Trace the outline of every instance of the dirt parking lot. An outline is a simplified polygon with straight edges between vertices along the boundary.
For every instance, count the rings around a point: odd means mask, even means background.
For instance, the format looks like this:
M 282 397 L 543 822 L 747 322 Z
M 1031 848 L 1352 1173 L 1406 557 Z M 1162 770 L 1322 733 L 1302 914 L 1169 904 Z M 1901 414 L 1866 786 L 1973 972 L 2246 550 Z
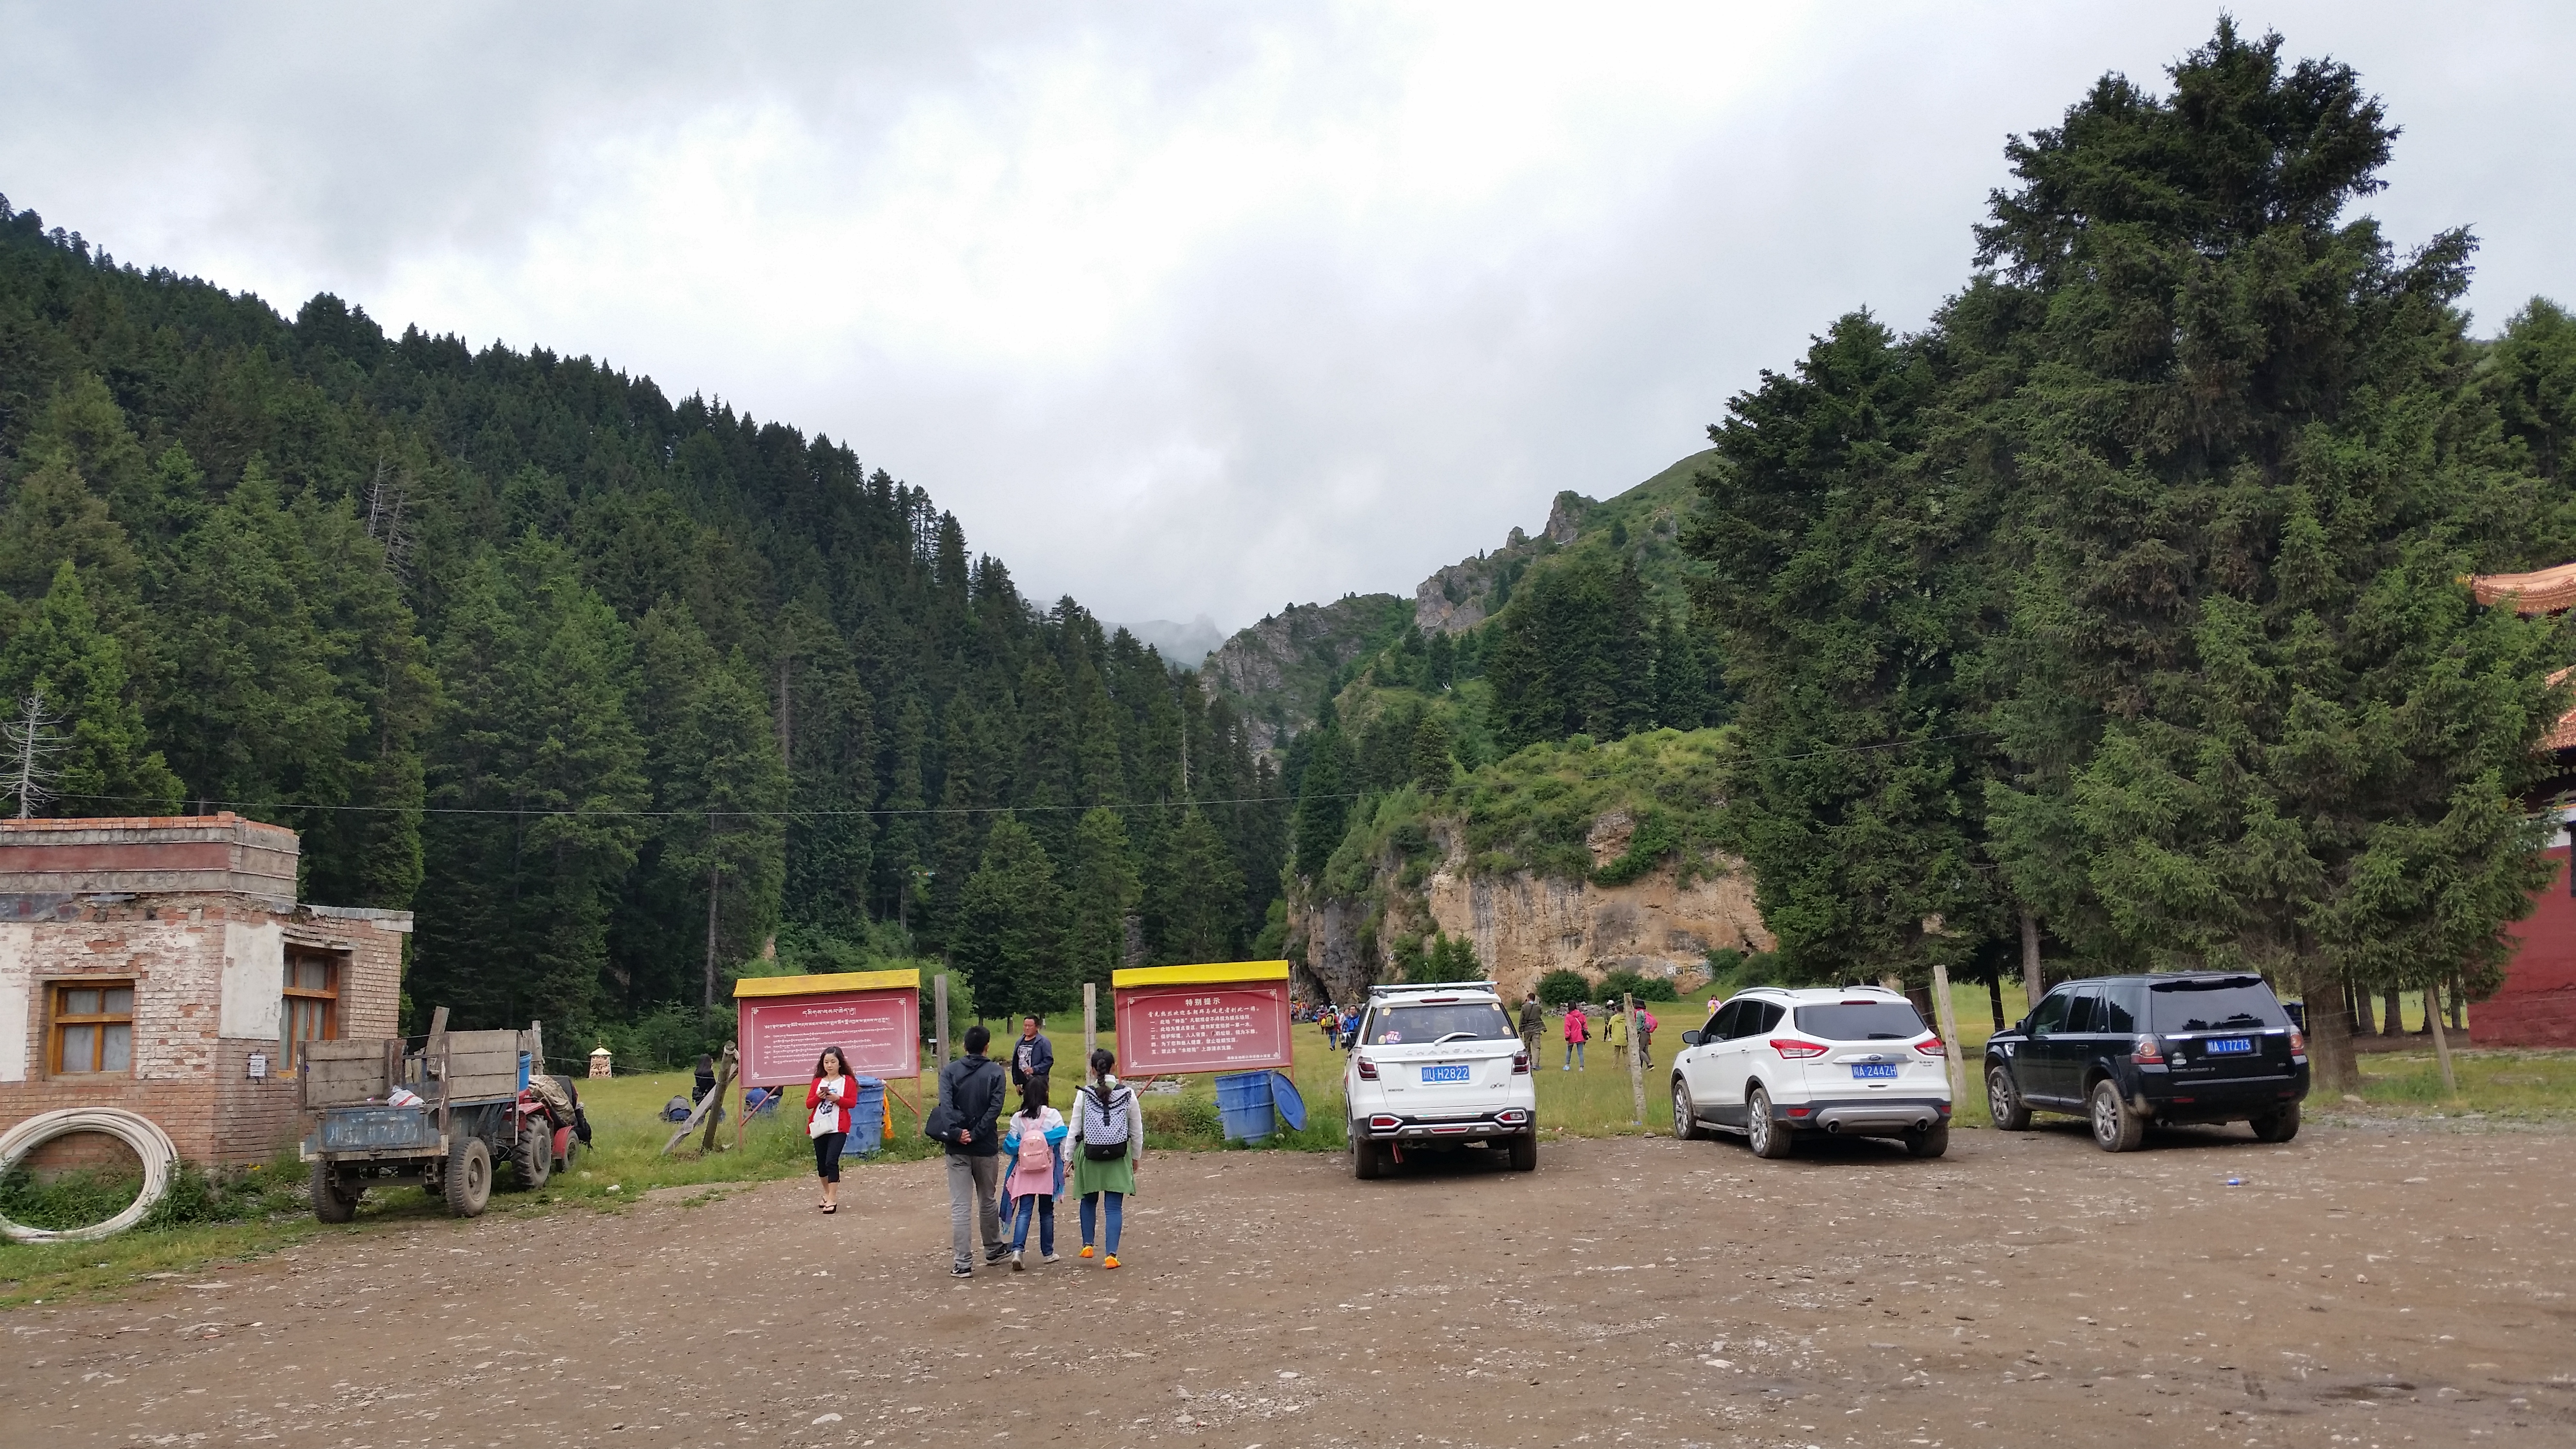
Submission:
M 1881 1144 L 1849 1143 L 1766 1164 L 1737 1146 L 1638 1139 L 1551 1143 L 1531 1176 L 1463 1162 L 1358 1184 L 1339 1158 L 1270 1153 L 1160 1154 L 1147 1161 L 1118 1272 L 1079 1262 L 948 1279 L 943 1184 L 935 1161 L 857 1171 L 831 1219 L 796 1182 L 594 1212 L 363 1224 L 281 1257 L 145 1290 L 120 1304 L 28 1308 L 7 1315 L 0 1412 L 13 1445 L 650 1446 L 1052 1443 L 1112 1445 L 2016 1445 L 2128 1435 L 2170 1445 L 2564 1445 L 2576 1438 L 2576 1318 L 2569 1238 L 2576 1169 L 2563 1133 L 2314 1129 L 2286 1148 L 2262 1148 L 2235 1131 L 2171 1134 L 2135 1156 L 2105 1157 L 2073 1130 L 1960 1133 L 1948 1160 L 1920 1164 Z

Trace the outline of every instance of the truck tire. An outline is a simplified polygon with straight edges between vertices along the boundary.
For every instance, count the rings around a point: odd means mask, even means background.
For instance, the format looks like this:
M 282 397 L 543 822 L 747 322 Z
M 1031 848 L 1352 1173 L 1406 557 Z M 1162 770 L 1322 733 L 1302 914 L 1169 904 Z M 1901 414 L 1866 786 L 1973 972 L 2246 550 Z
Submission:
M 328 1160 L 317 1160 L 312 1165 L 310 1173 L 310 1194 L 317 1221 L 334 1224 L 350 1222 L 354 1219 L 363 1191 L 343 1192 L 336 1173 Z
M 492 1163 L 488 1147 L 481 1138 L 468 1136 L 451 1145 L 443 1173 L 444 1197 L 452 1215 L 471 1218 L 483 1212 L 488 1204 L 492 1185 Z
M 517 1186 L 523 1190 L 535 1190 L 544 1187 L 551 1175 L 553 1166 L 552 1133 L 542 1117 L 523 1123 L 512 1156 L 512 1164 Z

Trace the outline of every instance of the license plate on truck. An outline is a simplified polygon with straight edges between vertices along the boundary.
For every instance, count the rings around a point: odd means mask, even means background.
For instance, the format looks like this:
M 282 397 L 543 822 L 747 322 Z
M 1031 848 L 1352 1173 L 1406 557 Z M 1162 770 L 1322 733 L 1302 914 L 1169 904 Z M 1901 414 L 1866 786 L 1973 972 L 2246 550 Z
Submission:
M 2212 1055 L 2249 1054 L 2255 1049 L 2250 1039 L 2237 1038 L 2235 1039 L 2210 1039 L 2203 1043 L 2203 1050 Z
M 1447 1083 L 1466 1083 L 1470 1078 L 1470 1067 L 1466 1064 L 1425 1065 L 1421 1070 L 1421 1079 L 1424 1084 Z
M 1852 1078 L 1860 1080 L 1896 1079 L 1900 1073 L 1896 1064 L 1873 1063 L 1871 1064 L 1851 1064 Z

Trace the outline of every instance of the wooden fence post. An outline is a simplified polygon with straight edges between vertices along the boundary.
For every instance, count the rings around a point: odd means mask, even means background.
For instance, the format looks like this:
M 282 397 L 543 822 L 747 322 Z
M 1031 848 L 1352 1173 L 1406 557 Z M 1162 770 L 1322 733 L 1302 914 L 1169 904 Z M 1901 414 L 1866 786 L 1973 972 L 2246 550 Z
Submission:
M 1945 965 L 1937 963 L 1932 967 L 1936 1026 L 1944 1042 L 1947 1073 L 1954 1111 L 1964 1102 L 1967 1092 L 1963 1046 L 1959 1039 L 1957 1018 L 1951 996 L 1950 979 Z
M 948 976 L 944 972 L 934 978 L 935 1015 L 934 1022 L 934 1105 L 940 1100 L 940 1085 L 944 1080 L 944 1069 L 948 1062 L 949 1016 Z
M 1096 1006 L 1097 1002 L 1097 983 L 1086 982 L 1083 987 L 1083 1005 L 1084 1019 L 1083 1038 L 1084 1042 L 1082 1063 L 1076 1074 L 1077 1089 L 1089 1069 L 1090 1056 L 1097 1046 Z
M 2446 1097 L 2456 1097 L 2458 1093 L 2453 1063 L 2441 1010 L 2442 983 L 2436 981 L 2427 987 L 2427 1011 L 2437 1052 Z

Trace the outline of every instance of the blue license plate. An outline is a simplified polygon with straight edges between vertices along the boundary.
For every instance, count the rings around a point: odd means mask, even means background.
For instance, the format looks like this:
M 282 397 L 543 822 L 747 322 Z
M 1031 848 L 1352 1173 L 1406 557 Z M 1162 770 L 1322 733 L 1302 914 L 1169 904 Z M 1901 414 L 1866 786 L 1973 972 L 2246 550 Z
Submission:
M 1899 1075 L 1899 1068 L 1893 1064 L 1851 1064 L 1852 1077 L 1857 1080 L 1894 1079 Z
M 1428 1065 L 1421 1069 L 1421 1079 L 1424 1084 L 1443 1083 L 1464 1083 L 1470 1080 L 1470 1068 L 1467 1064 Z
M 2207 1039 L 2203 1044 L 2204 1051 L 2213 1055 L 2236 1054 L 2251 1054 L 2254 1050 L 2254 1045 L 2250 1039 L 2237 1038 L 2233 1039 Z

